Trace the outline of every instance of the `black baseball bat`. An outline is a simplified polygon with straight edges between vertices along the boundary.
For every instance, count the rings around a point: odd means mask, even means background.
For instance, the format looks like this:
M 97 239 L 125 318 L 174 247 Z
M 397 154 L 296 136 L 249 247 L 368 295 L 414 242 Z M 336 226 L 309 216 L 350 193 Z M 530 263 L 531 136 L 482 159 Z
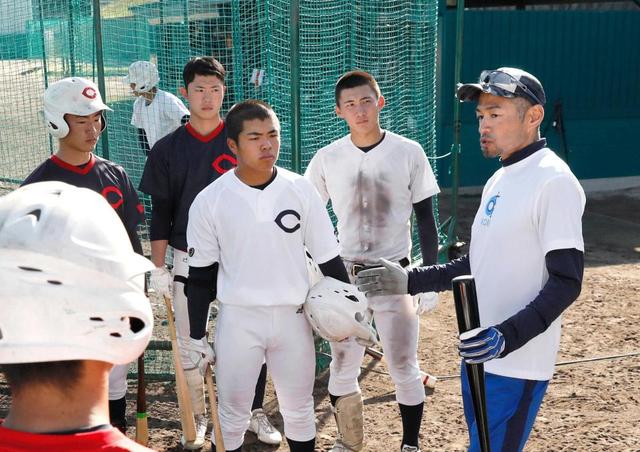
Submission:
M 480 323 L 477 298 L 474 277 L 470 275 L 457 277 L 452 280 L 452 288 L 454 297 L 457 321 L 460 334 L 473 329 L 480 327 Z M 469 382 L 472 398 L 481 451 L 484 452 L 490 452 L 490 440 L 487 417 L 484 371 L 483 364 L 465 364 Z

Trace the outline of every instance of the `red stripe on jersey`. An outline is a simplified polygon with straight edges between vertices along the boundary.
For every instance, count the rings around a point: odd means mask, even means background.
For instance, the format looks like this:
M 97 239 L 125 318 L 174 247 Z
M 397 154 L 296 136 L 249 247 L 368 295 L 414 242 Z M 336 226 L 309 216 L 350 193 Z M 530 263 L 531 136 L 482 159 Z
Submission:
M 138 209 L 139 213 L 143 214 L 144 212 L 144 208 L 142 204 L 138 204 L 137 207 L 137 211 Z
M 118 187 L 112 186 L 107 186 L 102 190 L 101 194 L 115 210 L 123 204 L 123 196 L 122 192 Z M 115 201 L 111 202 L 108 195 L 111 193 L 114 193 L 120 198 Z
M 52 155 L 50 158 L 53 163 L 62 168 L 73 172 L 78 174 L 85 175 L 94 167 L 95 163 L 95 157 L 91 152 L 89 161 L 84 167 L 76 166 L 72 165 L 64 161 L 55 155 Z
M 219 125 L 211 132 L 205 136 L 198 133 L 189 122 L 185 125 L 186 130 L 195 138 L 201 142 L 206 143 L 212 140 L 218 136 L 224 128 L 224 123 L 222 120 Z
M 222 154 L 216 158 L 212 164 L 212 166 L 220 175 L 225 173 L 237 165 L 237 161 L 234 157 L 227 154 Z M 222 168 L 221 163 L 226 160 L 233 166 L 230 168 Z

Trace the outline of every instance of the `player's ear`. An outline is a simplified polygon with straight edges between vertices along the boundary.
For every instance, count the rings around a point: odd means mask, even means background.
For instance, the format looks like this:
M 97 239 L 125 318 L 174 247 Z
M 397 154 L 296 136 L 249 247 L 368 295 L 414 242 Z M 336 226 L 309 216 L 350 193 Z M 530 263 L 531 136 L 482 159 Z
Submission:
M 188 92 L 186 88 L 185 87 L 181 87 L 180 86 L 179 91 L 183 98 L 187 99 L 188 97 Z
M 229 148 L 230 148 L 234 155 L 237 155 L 238 153 L 238 149 L 236 141 L 231 138 L 227 138 L 227 144 Z
M 378 109 L 380 110 L 384 107 L 385 103 L 385 99 L 383 95 L 380 95 L 377 102 Z
M 530 126 L 531 127 L 536 129 L 539 128 L 544 118 L 544 109 L 540 104 L 532 106 L 528 109 L 525 116 Z
M 339 118 L 344 119 L 343 114 L 342 116 L 341 110 L 339 106 L 340 105 L 336 105 L 335 110 L 336 114 Z

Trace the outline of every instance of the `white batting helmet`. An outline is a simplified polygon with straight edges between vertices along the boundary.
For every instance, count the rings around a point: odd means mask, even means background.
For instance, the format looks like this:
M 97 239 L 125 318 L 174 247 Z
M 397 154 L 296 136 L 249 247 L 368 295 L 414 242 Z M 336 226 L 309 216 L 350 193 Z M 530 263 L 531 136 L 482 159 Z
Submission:
M 91 81 L 80 77 L 69 77 L 56 82 L 50 85 L 46 90 L 44 96 L 44 115 L 48 131 L 55 138 L 63 138 L 67 136 L 69 132 L 69 127 L 64 118 L 64 114 L 71 114 L 79 116 L 88 116 L 100 111 L 108 110 L 112 111 L 107 105 L 103 103 L 98 87 Z M 106 129 L 106 119 L 103 112 L 102 117 L 102 130 Z
M 25 186 L 0 198 L 0 364 L 31 363 L 70 360 L 96 360 L 125 365 L 139 356 L 148 344 L 152 332 L 153 316 L 149 302 L 144 293 L 144 273 L 154 268 L 150 261 L 134 253 L 127 234 L 120 219 L 102 196 L 93 191 L 59 182 L 43 182 Z
M 354 286 L 329 277 L 323 277 L 309 292 L 304 307 L 305 314 L 314 331 L 323 338 L 329 341 L 340 341 L 350 337 L 355 337 L 366 341 L 377 342 L 377 336 L 375 330 L 372 326 L 368 308 L 368 303 L 365 295 Z
M 159 83 L 159 76 L 158 71 L 155 65 L 147 61 L 136 61 L 129 66 L 128 75 L 122 80 L 127 84 L 135 84 L 135 92 L 145 93 L 150 91 Z

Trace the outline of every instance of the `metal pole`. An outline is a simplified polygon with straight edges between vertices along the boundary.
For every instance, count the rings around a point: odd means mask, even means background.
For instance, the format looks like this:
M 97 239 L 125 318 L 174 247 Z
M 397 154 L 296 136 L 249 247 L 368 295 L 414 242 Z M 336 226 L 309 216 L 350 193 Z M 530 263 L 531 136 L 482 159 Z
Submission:
M 232 40 L 232 51 L 233 71 L 232 69 L 233 79 L 234 97 L 233 102 L 235 103 L 239 102 L 245 98 L 243 82 L 244 66 L 243 56 L 244 38 L 241 27 L 240 8 L 239 2 L 232 2 Z M 260 65 L 258 65 L 259 70 Z
M 101 25 L 100 0 L 93 0 L 93 13 L 94 27 L 96 58 L 98 77 L 98 86 L 105 103 L 107 102 L 104 68 L 103 47 Z M 109 149 L 108 132 L 103 134 L 101 138 L 102 144 L 102 151 L 104 159 L 109 159 Z
M 460 103 L 456 100 L 454 103 L 454 116 L 453 120 L 454 132 L 454 137 L 451 151 L 452 157 L 452 175 L 451 198 L 451 221 L 448 228 L 447 237 L 448 248 L 457 241 L 457 236 L 456 232 L 457 226 L 457 210 L 459 182 L 459 160 L 462 150 L 460 139 L 461 126 L 460 113 Z M 463 28 L 464 6 L 464 0 L 458 0 L 456 14 L 456 49 L 455 54 L 454 77 L 455 84 L 459 83 L 461 76 L 461 69 L 463 49 Z
M 356 65 L 356 50 L 355 48 L 357 40 L 356 32 L 357 28 L 356 19 L 356 9 L 354 5 L 350 5 L 350 11 L 349 42 L 348 40 L 349 48 L 349 58 L 347 70 L 351 71 L 355 69 Z
M 43 15 L 44 17 L 43 6 L 43 0 L 38 0 L 39 19 L 41 30 L 40 34 L 42 46 L 42 57 L 44 77 L 45 90 L 48 86 L 48 67 L 46 53 L 45 29 L 44 24 Z M 53 154 L 54 147 L 53 144 L 53 137 L 47 133 L 49 142 L 50 154 Z
M 186 37 L 189 55 L 193 54 L 193 50 L 191 46 L 191 35 L 189 17 L 189 9 L 188 0 L 183 0 L 183 21 L 184 27 L 186 31 Z M 199 48 L 197 51 L 198 55 L 202 52 Z
M 299 42 L 299 0 L 292 0 L 290 14 L 290 27 L 291 31 L 290 46 L 291 74 L 290 72 L 291 84 L 291 141 L 292 163 L 292 170 L 298 173 L 301 173 L 301 145 L 300 128 L 301 124 L 300 109 L 300 65 Z
M 75 26 L 73 10 L 74 2 L 73 0 L 68 2 L 69 28 L 69 40 L 70 62 L 70 73 L 72 77 L 76 75 L 75 46 Z

